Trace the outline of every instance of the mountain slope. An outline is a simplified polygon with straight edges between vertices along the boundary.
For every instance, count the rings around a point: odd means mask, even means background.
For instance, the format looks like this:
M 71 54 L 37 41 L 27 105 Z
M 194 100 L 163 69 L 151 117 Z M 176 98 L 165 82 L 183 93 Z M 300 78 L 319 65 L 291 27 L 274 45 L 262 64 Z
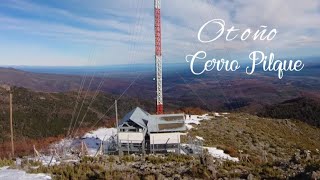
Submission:
M 12 88 L 13 96 L 13 101 L 14 137 L 15 141 L 34 140 L 41 141 L 41 139 L 62 136 L 66 134 L 69 128 L 77 97 L 77 92 L 57 93 L 53 93 L 35 92 L 24 88 L 14 87 Z M 83 92 L 79 101 L 77 110 L 74 116 L 73 124 L 76 120 L 76 125 L 72 125 L 74 134 L 77 131 L 78 127 L 87 129 L 94 128 L 101 126 L 114 125 L 114 118 L 115 116 L 113 104 L 115 99 L 120 97 L 100 92 L 94 100 L 93 99 L 95 93 L 90 91 L 87 95 Z M 6 90 L 0 87 L 0 97 L 1 101 L 0 112 L 0 144 L 3 145 L 10 140 L 9 109 L 9 92 Z M 118 101 L 119 116 L 120 118 L 135 107 L 139 106 L 151 112 L 153 107 L 153 103 L 147 101 L 143 101 L 133 98 L 123 97 Z M 32 149 L 32 144 L 28 146 Z M 90 107 L 91 100 L 93 102 Z M 20 143 L 16 143 L 17 147 Z M 79 110 L 82 105 L 80 113 Z
M 218 168 L 217 170 L 220 177 L 227 177 L 246 179 L 251 173 L 252 179 L 310 179 L 312 171 L 320 171 L 320 155 L 319 151 L 320 147 L 320 128 L 315 127 L 303 122 L 296 120 L 287 120 L 264 118 L 243 113 L 232 113 L 230 114 L 221 114 L 209 120 L 201 121 L 201 125 L 194 125 L 188 135 L 195 137 L 202 137 L 205 146 L 218 147 L 232 156 L 240 158 L 240 163 L 226 163 Z
M 288 100 L 281 103 L 270 106 L 265 107 L 265 109 L 260 112 L 259 116 L 276 118 L 285 119 L 297 119 L 305 122 L 311 125 L 315 126 L 320 127 L 320 100 L 315 98 L 304 97 L 301 97 L 289 100 Z

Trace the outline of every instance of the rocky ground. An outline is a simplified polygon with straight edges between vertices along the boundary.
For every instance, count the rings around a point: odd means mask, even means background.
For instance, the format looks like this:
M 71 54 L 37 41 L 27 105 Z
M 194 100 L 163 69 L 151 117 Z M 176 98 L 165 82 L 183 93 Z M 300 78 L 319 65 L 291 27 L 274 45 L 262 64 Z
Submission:
M 207 147 L 217 147 L 233 157 L 239 159 L 239 161 L 231 161 L 214 157 L 205 150 L 203 154 L 196 156 L 170 154 L 164 155 L 147 155 L 143 157 L 136 155 L 115 156 L 83 157 L 79 162 L 63 162 L 59 164 L 47 167 L 35 162 L 23 162 L 21 168 L 28 172 L 37 173 L 51 174 L 53 179 L 168 179 L 281 179 L 320 179 L 320 129 L 302 122 L 293 120 L 283 120 L 263 118 L 242 113 L 211 113 L 208 118 L 194 117 L 193 121 L 189 120 L 188 123 L 190 129 L 184 139 L 186 141 L 191 138 L 199 139 L 203 141 L 203 145 Z
M 68 163 L 47 167 L 42 166 L 36 169 L 32 168 L 28 170 L 33 173 L 39 173 L 52 174 L 53 179 L 157 179 L 161 180 L 168 179 L 221 179 L 225 180 L 230 179 L 320 179 L 320 165 L 319 156 L 302 153 L 297 154 L 289 161 L 281 161 L 259 164 L 244 161 L 240 162 L 222 161 L 214 158 L 206 152 L 200 157 L 195 157 L 183 155 L 151 155 L 143 157 L 139 156 L 125 156 L 121 157 L 115 156 L 106 156 L 98 158 L 83 158 L 80 162 L 72 164 Z
M 204 146 L 214 146 L 224 150 L 227 154 L 240 159 L 240 163 L 234 163 L 226 162 L 216 168 L 218 172 L 217 175 L 221 177 L 229 177 L 246 178 L 254 177 L 254 179 L 308 179 L 312 177 L 319 178 L 320 166 L 320 129 L 297 120 L 263 118 L 243 113 L 232 113 L 230 114 L 211 114 L 215 117 L 205 121 L 201 121 L 201 124 L 195 125 L 188 133 L 189 136 L 198 137 L 204 137 Z

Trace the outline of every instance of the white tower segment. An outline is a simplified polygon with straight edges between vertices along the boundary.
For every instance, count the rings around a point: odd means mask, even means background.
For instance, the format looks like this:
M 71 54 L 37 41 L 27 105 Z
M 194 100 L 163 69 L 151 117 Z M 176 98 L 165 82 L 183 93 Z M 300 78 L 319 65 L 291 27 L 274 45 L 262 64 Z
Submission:
M 160 12 L 161 6 L 161 0 L 154 0 L 154 5 L 155 5 L 154 9 L 154 13 L 155 33 L 155 55 L 156 75 L 156 83 L 157 95 L 156 110 L 157 114 L 163 114 L 163 101 L 162 82 L 162 58 L 161 39 L 161 10 Z

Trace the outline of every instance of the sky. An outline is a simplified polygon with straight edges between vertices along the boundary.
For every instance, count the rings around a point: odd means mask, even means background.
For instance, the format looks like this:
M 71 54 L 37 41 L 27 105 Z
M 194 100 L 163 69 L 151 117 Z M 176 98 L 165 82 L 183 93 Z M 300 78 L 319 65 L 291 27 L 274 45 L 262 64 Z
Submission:
M 60 66 L 95 66 L 119 64 L 145 64 L 154 63 L 154 39 L 153 0 L 69 0 L 65 1 L 49 0 L 2 0 L 0 4 L 0 48 L 1 58 L 0 65 Z M 217 58 L 246 60 L 250 52 L 257 50 L 276 53 L 276 57 L 297 57 L 320 56 L 320 0 L 229 0 L 162 0 L 162 29 L 163 63 L 185 63 L 185 56 L 201 50 L 208 52 L 208 59 Z M 276 27 L 278 33 L 272 41 L 255 41 L 250 38 L 246 41 L 234 40 L 226 43 L 224 36 L 213 42 L 204 44 L 198 41 L 197 37 L 199 29 L 203 24 L 212 19 L 222 19 L 226 22 L 225 29 L 233 27 L 240 29 L 238 35 L 249 27 L 254 32 L 262 25 L 266 26 L 269 31 Z M 206 38 L 214 37 L 216 32 L 215 28 L 208 26 L 204 32 Z

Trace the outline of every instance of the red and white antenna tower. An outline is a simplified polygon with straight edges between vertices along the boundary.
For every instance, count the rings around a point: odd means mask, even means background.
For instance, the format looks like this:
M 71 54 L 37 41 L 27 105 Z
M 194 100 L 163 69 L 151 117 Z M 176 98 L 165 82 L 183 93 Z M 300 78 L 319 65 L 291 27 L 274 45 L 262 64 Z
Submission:
M 157 96 L 156 113 L 159 114 L 163 114 L 163 101 L 162 82 L 162 58 L 161 39 L 161 0 L 154 0 L 154 5 L 155 5 L 154 9 L 154 13 L 155 33 L 155 54 L 156 74 L 156 80 Z

